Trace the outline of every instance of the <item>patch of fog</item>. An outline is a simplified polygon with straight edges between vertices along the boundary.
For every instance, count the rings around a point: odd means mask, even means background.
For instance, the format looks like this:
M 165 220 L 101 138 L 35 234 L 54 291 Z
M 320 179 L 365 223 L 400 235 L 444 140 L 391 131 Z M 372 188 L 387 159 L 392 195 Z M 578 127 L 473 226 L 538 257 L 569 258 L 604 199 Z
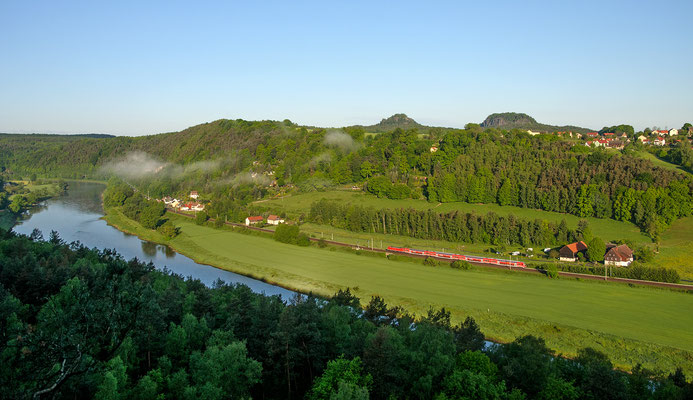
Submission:
M 143 178 L 153 175 L 157 175 L 162 177 L 179 178 L 192 173 L 207 173 L 212 172 L 220 168 L 222 161 L 221 159 L 205 161 L 201 161 L 185 165 L 176 164 L 159 160 L 144 152 L 137 151 L 128 153 L 124 157 L 108 162 L 101 167 L 100 172 L 107 175 L 116 175 L 120 177 L 129 179 L 136 178 Z
M 329 147 L 334 147 L 349 152 L 357 150 L 360 146 L 360 144 L 354 141 L 354 139 L 349 135 L 338 129 L 331 129 L 327 131 L 324 140 L 324 144 Z

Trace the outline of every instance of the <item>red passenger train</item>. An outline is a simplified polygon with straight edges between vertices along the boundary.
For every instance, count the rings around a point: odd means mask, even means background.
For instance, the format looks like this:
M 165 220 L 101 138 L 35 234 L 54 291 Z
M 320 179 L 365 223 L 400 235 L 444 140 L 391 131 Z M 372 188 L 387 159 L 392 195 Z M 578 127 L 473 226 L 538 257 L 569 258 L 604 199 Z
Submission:
M 397 248 L 391 246 L 387 248 L 388 251 L 409 254 L 434 257 L 444 259 L 468 261 L 466 262 L 497 265 L 511 267 L 515 267 L 526 268 L 525 262 L 502 259 L 491 258 L 476 256 L 472 256 L 450 253 L 424 250 L 420 250 L 405 248 Z

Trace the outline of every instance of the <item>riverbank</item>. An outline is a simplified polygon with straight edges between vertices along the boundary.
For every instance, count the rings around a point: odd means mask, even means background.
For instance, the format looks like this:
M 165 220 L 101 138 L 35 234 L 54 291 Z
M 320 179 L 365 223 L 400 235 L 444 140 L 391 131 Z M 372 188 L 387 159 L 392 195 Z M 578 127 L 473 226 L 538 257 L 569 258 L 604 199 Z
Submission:
M 608 354 L 620 368 L 629 369 L 639 362 L 649 368 L 672 371 L 679 365 L 689 372 L 693 372 L 693 340 L 689 332 L 693 318 L 687 310 L 693 309 L 693 296 L 664 290 L 570 280 L 551 280 L 537 276 L 529 276 L 488 271 L 458 271 L 447 268 L 432 268 L 409 262 L 397 262 L 378 257 L 371 257 L 313 247 L 306 248 L 278 243 L 270 239 L 198 225 L 183 217 L 168 215 L 182 233 L 170 241 L 155 231 L 145 229 L 116 210 L 109 210 L 104 218 L 112 226 L 145 239 L 164 244 L 200 263 L 245 275 L 295 291 L 330 296 L 340 289 L 348 287 L 366 303 L 374 294 L 383 297 L 389 304 L 402 306 L 410 312 L 422 315 L 431 307 L 449 309 L 455 322 L 473 315 L 489 339 L 496 341 L 510 341 L 519 336 L 529 334 L 542 336 L 553 349 L 566 356 L 574 356 L 579 348 L 592 347 Z M 666 326 L 668 331 L 662 332 L 661 326 Z

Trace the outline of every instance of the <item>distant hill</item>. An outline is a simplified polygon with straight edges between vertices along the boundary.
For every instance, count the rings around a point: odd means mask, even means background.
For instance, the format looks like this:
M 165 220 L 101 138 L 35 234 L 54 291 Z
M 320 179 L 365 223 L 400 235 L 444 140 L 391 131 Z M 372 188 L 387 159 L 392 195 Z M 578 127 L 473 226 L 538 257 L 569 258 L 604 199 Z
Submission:
M 420 129 L 425 128 L 423 129 L 431 128 L 420 124 L 413 119 L 402 113 L 398 113 L 391 116 L 392 117 L 382 119 L 378 124 L 367 126 L 358 125 L 354 127 L 360 127 L 369 132 L 388 132 L 397 128 L 406 129 L 414 129 L 412 128 Z
M 569 131 L 583 133 L 593 131 L 592 129 L 568 125 L 564 126 L 558 126 L 539 123 L 532 117 L 524 113 L 506 112 L 504 113 L 495 113 L 488 116 L 480 125 L 483 128 L 495 128 L 508 130 L 515 129 L 520 129 L 537 131 L 542 132 Z

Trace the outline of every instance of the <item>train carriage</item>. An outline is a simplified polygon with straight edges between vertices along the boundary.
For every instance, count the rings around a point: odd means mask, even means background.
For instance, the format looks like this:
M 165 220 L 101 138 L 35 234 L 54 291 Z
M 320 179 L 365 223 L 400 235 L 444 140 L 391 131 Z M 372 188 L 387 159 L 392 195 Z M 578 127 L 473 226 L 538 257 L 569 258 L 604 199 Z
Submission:
M 460 254 L 422 250 L 403 248 L 398 248 L 390 246 L 387 249 L 388 251 L 426 256 L 446 259 L 468 261 L 468 262 L 484 264 L 497 265 L 511 267 L 525 268 L 526 266 L 524 262 L 493 258 L 484 257 L 470 256 Z

